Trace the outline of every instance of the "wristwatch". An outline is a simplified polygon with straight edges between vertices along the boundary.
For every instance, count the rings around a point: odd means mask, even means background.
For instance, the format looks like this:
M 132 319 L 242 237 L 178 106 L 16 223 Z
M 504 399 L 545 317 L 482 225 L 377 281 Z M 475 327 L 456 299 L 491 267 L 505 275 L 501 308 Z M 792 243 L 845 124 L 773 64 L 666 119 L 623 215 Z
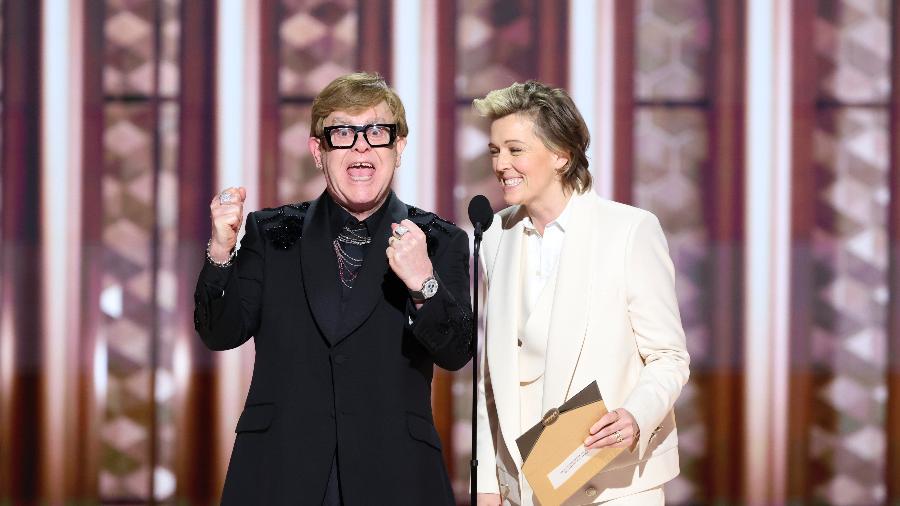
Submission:
M 420 290 L 410 290 L 410 294 L 413 300 L 427 300 L 434 296 L 438 292 L 439 283 L 433 275 L 425 279 Z

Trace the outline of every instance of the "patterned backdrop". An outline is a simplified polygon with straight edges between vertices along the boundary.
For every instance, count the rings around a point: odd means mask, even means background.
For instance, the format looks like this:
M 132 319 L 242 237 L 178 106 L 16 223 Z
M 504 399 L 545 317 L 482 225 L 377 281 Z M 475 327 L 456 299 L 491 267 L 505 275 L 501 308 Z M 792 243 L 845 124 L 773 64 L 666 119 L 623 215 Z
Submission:
M 707 436 L 701 401 L 705 392 L 695 373 L 711 366 L 709 304 L 711 246 L 709 240 L 708 215 L 704 213 L 704 166 L 709 163 L 707 104 L 710 92 L 707 85 L 711 71 L 711 25 L 713 21 L 708 2 L 701 0 L 639 0 L 636 8 L 635 119 L 634 142 L 635 164 L 633 188 L 634 204 L 653 212 L 658 216 L 666 235 L 676 271 L 676 288 L 694 376 L 685 387 L 676 405 L 682 474 L 666 486 L 667 504 L 689 504 L 700 499 L 704 475 L 703 460 L 707 452 Z
M 468 200 L 475 194 L 485 194 L 496 211 L 503 208 L 502 194 L 493 175 L 487 145 L 489 138 L 488 123 L 472 112 L 472 99 L 483 97 L 488 91 L 539 77 L 536 58 L 538 33 L 537 2 L 533 0 L 461 0 L 458 4 L 456 43 L 457 66 L 456 91 L 457 156 L 454 216 L 448 218 L 466 222 Z
M 103 263 L 99 310 L 103 313 L 97 342 L 105 343 L 107 360 L 105 406 L 101 430 L 102 452 L 99 484 L 102 501 L 167 499 L 175 493 L 174 454 L 176 450 L 171 402 L 174 392 L 172 371 L 171 340 L 177 334 L 166 322 L 173 322 L 174 286 L 175 218 L 178 210 L 175 171 L 178 132 L 179 0 L 110 1 L 106 2 L 104 88 L 106 99 L 103 141 L 105 151 L 102 184 L 102 239 Z
M 13 427 L 0 427 L 0 503 L 31 503 L 21 498 L 76 489 L 81 502 L 112 504 L 172 503 L 215 496 L 220 488 L 218 471 L 198 471 L 204 462 L 219 470 L 231 441 L 234 419 L 220 421 L 227 429 L 185 423 L 183 417 L 227 410 L 208 394 L 230 371 L 215 369 L 195 335 L 185 335 L 185 263 L 179 252 L 206 241 L 183 219 L 185 202 L 197 189 L 186 187 L 178 158 L 216 149 L 178 141 L 183 138 L 213 139 L 216 119 L 192 117 L 189 97 L 208 88 L 182 85 L 182 47 L 215 53 L 214 31 L 198 36 L 185 15 L 204 17 L 223 4 L 210 0 L 206 11 L 185 0 L 105 0 L 83 3 L 90 32 L 102 39 L 103 53 L 84 55 L 84 69 L 102 81 L 103 104 L 97 107 L 86 97 L 84 127 L 90 133 L 102 120 L 102 139 L 84 134 L 85 160 L 102 159 L 79 169 L 88 196 L 98 184 L 101 198 L 83 198 L 82 272 L 68 275 L 83 298 L 78 322 L 85 335 L 22 337 L 8 329 L 43 329 L 58 310 L 21 308 L 8 296 L 39 293 L 26 285 L 43 275 L 21 276 L 11 267 L 25 261 L 13 252 L 0 267 L 5 292 L 0 293 L 0 345 L 23 347 L 2 357 L 0 407 L 19 410 L 0 413 Z M 791 340 L 794 378 L 813 378 L 809 395 L 791 401 L 788 448 L 770 450 L 768 457 L 787 452 L 791 463 L 787 487 L 811 493 L 803 501 L 842 506 L 885 502 L 888 440 L 886 434 L 888 335 L 889 243 L 891 115 L 891 38 L 896 36 L 894 0 L 799 0 L 793 6 L 815 6 L 810 24 L 814 54 L 795 54 L 815 63 L 813 126 L 809 138 L 793 139 L 792 150 L 812 146 L 811 186 L 793 189 L 796 222 L 806 209 L 811 218 L 810 243 L 794 242 L 792 254 L 809 246 L 809 284 L 792 286 L 792 299 L 810 300 L 811 323 Z M 722 302 L 713 299 L 723 244 L 715 233 L 722 199 L 713 198 L 719 160 L 743 158 L 741 139 L 722 156 L 718 127 L 724 107 L 718 102 L 719 48 L 721 0 L 635 0 L 634 11 L 633 25 L 616 24 L 616 37 L 633 33 L 633 96 L 634 110 L 594 111 L 633 131 L 633 169 L 615 166 L 616 178 L 628 173 L 633 204 L 654 211 L 662 222 L 677 271 L 677 291 L 692 364 L 692 378 L 677 402 L 682 475 L 666 486 L 668 504 L 699 504 L 714 499 L 718 446 L 709 442 L 720 430 L 710 406 L 723 405 L 715 374 L 741 375 L 752 363 L 723 364 L 718 353 L 723 342 L 742 347 L 742 336 L 720 332 L 711 314 Z M 442 0 L 420 36 L 447 36 L 422 52 L 441 70 L 452 66 L 450 79 L 423 78 L 424 111 L 451 109 L 435 123 L 453 137 L 437 163 L 436 200 L 449 219 L 466 226 L 466 203 L 473 194 L 486 194 L 496 210 L 505 207 L 487 154 L 488 124 L 471 110 L 471 100 L 493 89 L 534 78 L 567 87 L 565 64 L 553 69 L 548 60 L 569 61 L 568 47 L 546 49 L 555 32 L 567 38 L 569 9 L 580 2 L 541 0 Z M 307 150 L 309 110 L 314 94 L 335 77 L 356 70 L 376 70 L 389 75 L 392 66 L 361 69 L 362 61 L 379 55 L 368 44 L 391 44 L 373 35 L 396 14 L 366 0 L 266 0 L 262 24 L 244 35 L 272 34 L 276 48 L 262 72 L 261 84 L 261 160 L 260 194 L 282 203 L 314 199 L 325 185 Z M 452 374 L 451 470 L 459 502 L 466 502 L 470 449 L 471 368 Z M 0 181 L 9 193 L 0 210 L 41 214 L 54 195 L 18 198 L 11 187 L 46 192 L 44 167 L 34 179 L 21 167 L 0 167 Z M 34 385 L 82 394 L 66 401 L 63 426 L 89 429 L 85 442 L 46 436 L 45 400 L 16 397 L 40 391 Z M 71 458 L 73 447 L 87 452 L 84 476 L 65 476 L 65 484 L 39 482 L 54 460 Z M 43 360 L 58 340 L 77 354 L 66 358 L 66 372 L 54 375 L 32 369 L 30 350 Z M 11 99 L 16 67 L 4 58 L 0 86 L 6 120 L 24 98 Z M 25 231 L 35 237 L 35 266 L 59 260 L 61 255 L 38 231 Z M 5 41 L 29 40 L 41 26 L 22 28 L 6 19 L 0 26 Z M 19 139 L 6 133 L 5 161 L 33 142 L 37 151 L 49 149 L 38 140 Z M 436 379 L 439 430 L 446 422 L 447 375 Z M 32 481 L 9 493 L 7 482 L 19 465 Z M 8 446 L 10 437 L 29 446 L 30 462 Z M 44 385 L 41 380 L 77 377 L 77 385 Z M 205 154 L 198 178 L 208 177 L 216 171 Z M 41 445 L 65 439 L 64 457 Z M 751 0 L 734 1 L 742 23 Z M 726 443 L 743 450 L 743 428 Z M 210 67 L 195 73 L 207 79 L 216 72 L 210 55 Z M 0 14 L 14 12 L 13 2 L 0 1 Z M 267 93 L 276 95 L 277 107 L 267 110 Z M 34 316 L 33 327 L 9 317 Z M 192 476 L 204 476 L 204 483 L 189 488 Z M 738 454 L 735 473 L 746 476 Z M 99 475 L 91 467 L 98 451 Z M 744 424 L 746 412 L 731 417 Z
M 0 0 L 0 52 L 3 52 L 3 28 L 5 24 L 3 21 L 3 1 Z M 0 114 L 3 110 L 3 104 L 7 102 L 4 100 L 3 69 L 0 67 Z M 0 209 L 3 209 L 3 171 L 0 169 Z M 3 286 L 2 282 L 3 280 L 3 270 L 0 268 L 0 286 Z M 0 142 L 2 142 L 4 132 L 0 131 Z M 0 312 L 3 308 L 3 304 L 0 302 Z M 0 143 L 0 151 L 4 146 Z
M 814 372 L 811 426 L 809 436 L 812 488 L 816 500 L 841 505 L 881 503 L 885 498 L 886 441 L 885 434 L 887 330 L 886 313 L 888 298 L 887 209 L 890 197 L 888 186 L 888 125 L 887 102 L 890 89 L 890 8 L 888 0 L 819 0 L 815 28 L 815 41 L 818 58 L 818 110 L 814 135 L 815 165 L 815 219 L 812 240 L 813 270 L 813 327 L 811 331 L 810 366 Z
M 280 164 L 278 174 L 278 202 L 296 202 L 314 199 L 325 189 L 324 178 L 316 167 L 308 149 L 310 106 L 315 95 L 334 78 L 358 70 L 358 6 L 356 0 L 321 1 L 313 0 L 282 0 L 280 35 L 281 64 L 279 71 L 279 88 L 282 102 L 281 111 Z
M 466 207 L 472 196 L 480 194 L 487 196 L 494 210 L 506 208 L 501 190 L 494 175 L 487 146 L 489 141 L 489 122 L 477 115 L 471 105 L 473 99 L 482 97 L 490 91 L 530 79 L 540 79 L 537 55 L 540 24 L 550 25 L 555 22 L 547 19 L 540 21 L 538 17 L 538 2 L 534 0 L 460 0 L 457 5 L 456 46 L 456 155 L 453 216 L 447 216 L 472 234 Z M 471 449 L 471 417 L 472 375 L 471 364 L 453 374 L 454 422 L 453 426 L 454 446 L 453 484 L 458 497 L 464 497 L 468 489 Z

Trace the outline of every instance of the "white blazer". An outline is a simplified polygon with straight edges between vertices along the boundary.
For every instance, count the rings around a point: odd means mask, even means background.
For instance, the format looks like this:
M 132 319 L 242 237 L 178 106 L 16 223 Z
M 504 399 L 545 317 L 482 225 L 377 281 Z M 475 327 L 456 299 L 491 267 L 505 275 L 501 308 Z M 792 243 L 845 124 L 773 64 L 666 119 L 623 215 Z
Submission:
M 678 475 L 679 467 L 673 405 L 689 375 L 689 360 L 674 287 L 674 270 L 665 238 L 657 218 L 649 212 L 603 199 L 590 191 L 573 195 L 572 207 L 559 262 L 546 356 L 542 413 L 561 404 L 595 379 L 608 409 L 623 407 L 633 415 L 641 432 L 636 450 L 624 453 L 613 464 L 590 480 L 567 504 L 587 504 L 606 501 L 656 487 Z M 480 259 L 487 287 L 485 308 L 486 328 L 478 385 L 478 493 L 501 493 L 505 504 L 521 505 L 522 460 L 514 440 L 521 435 L 518 372 L 518 311 L 521 292 L 520 267 L 525 209 L 515 205 L 498 213 L 484 236 Z

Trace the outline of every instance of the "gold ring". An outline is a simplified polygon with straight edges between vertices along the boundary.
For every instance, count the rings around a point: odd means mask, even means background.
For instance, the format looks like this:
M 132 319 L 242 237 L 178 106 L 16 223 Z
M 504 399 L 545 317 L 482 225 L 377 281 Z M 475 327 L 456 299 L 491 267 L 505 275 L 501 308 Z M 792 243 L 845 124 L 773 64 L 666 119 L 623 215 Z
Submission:
M 619 430 L 618 430 L 614 432 L 615 438 L 615 442 L 617 443 L 621 443 L 624 439 L 624 438 Z

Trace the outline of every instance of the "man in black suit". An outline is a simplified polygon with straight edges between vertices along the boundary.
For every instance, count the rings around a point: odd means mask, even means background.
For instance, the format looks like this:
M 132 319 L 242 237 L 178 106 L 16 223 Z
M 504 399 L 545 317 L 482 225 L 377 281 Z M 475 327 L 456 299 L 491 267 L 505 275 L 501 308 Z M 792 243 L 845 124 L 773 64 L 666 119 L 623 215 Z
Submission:
M 234 251 L 242 220 L 245 188 L 228 188 L 211 201 L 212 234 L 195 293 L 195 327 L 206 345 L 213 350 L 232 349 L 253 337 L 256 348 L 254 373 L 244 410 L 240 418 L 222 499 L 222 504 L 363 505 L 452 505 L 454 501 L 431 411 L 431 382 L 434 364 L 449 370 L 460 369 L 472 356 L 468 237 L 462 230 L 435 215 L 404 204 L 389 189 L 409 132 L 403 107 L 396 94 L 378 75 L 359 73 L 340 77 L 328 85 L 313 102 L 309 147 L 328 184 L 318 200 L 249 213 L 240 251 Z

